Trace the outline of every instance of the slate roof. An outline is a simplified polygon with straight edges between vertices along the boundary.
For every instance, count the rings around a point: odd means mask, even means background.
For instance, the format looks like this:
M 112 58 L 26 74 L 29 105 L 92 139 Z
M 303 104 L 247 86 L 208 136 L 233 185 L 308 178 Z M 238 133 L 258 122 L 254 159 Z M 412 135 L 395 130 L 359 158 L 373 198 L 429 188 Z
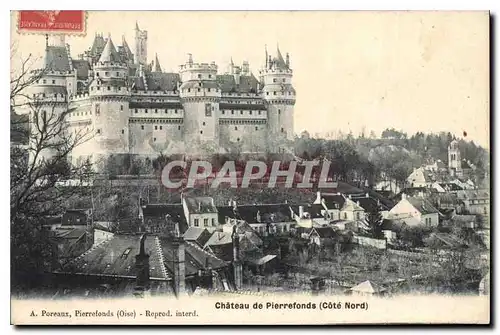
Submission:
M 334 194 L 322 193 L 320 198 L 324 199 L 324 202 L 328 209 L 339 209 L 343 207 L 346 200 L 346 199 L 343 195 L 339 194 Z
M 362 196 L 364 197 L 352 197 L 352 201 L 359 202 L 359 206 L 360 206 L 367 212 L 372 212 L 375 210 L 381 211 L 383 210 L 387 210 L 390 208 L 380 201 L 378 201 L 371 197 Z
M 420 213 L 424 215 L 427 214 L 439 213 L 439 211 L 427 200 L 423 198 L 419 197 L 408 197 L 407 199 Z
M 85 80 L 88 79 L 89 69 L 90 69 L 90 65 L 87 60 L 72 60 L 72 64 L 77 73 L 77 79 L 81 80 Z
M 106 42 L 103 37 L 102 35 L 96 35 L 94 39 L 93 43 L 90 50 L 91 55 L 95 57 L 96 56 L 100 55 L 104 49 Z
M 180 81 L 180 75 L 177 73 L 172 73 L 155 72 L 149 73 L 146 77 L 147 85 L 149 91 L 177 91 L 177 86 Z M 144 90 L 144 85 L 142 82 L 137 85 L 137 81 L 136 84 L 138 88 L 141 83 Z
M 182 204 L 148 204 L 142 206 L 142 211 L 145 218 L 150 217 L 165 218 L 168 216 L 175 222 L 179 222 L 179 230 L 182 235 L 188 228 L 188 224 L 184 212 Z
M 78 239 L 85 235 L 86 229 L 84 228 L 73 228 L 69 229 L 65 228 L 58 228 L 53 231 L 54 235 L 54 237 L 58 238 L 67 239 Z
M 312 234 L 315 232 L 317 233 L 320 238 L 330 238 L 338 236 L 338 235 L 332 227 L 316 227 L 318 228 L 313 228 L 310 234 Z
M 129 235 L 121 234 L 112 236 L 112 238 L 94 246 L 82 255 L 65 265 L 62 269 L 56 272 L 102 276 L 108 276 L 133 279 L 136 277 L 135 260 L 135 256 L 139 253 L 141 234 L 131 234 Z M 151 280 L 171 280 L 173 273 L 173 246 L 171 240 L 159 237 L 155 235 L 146 235 L 145 250 L 150 257 L 149 262 Z M 198 270 L 203 269 L 208 265 L 214 269 L 219 269 L 227 266 L 224 262 L 213 255 L 204 251 L 193 243 L 185 242 L 185 264 L 186 276 L 197 274 Z
M 307 217 L 312 219 L 317 218 L 323 218 L 322 210 L 324 212 L 324 208 L 322 204 L 302 204 L 304 213 L 309 213 L 310 217 Z M 299 215 L 300 211 L 300 205 L 290 205 L 290 207 L 294 213 L 294 214 Z
M 62 72 L 70 71 L 70 64 L 68 55 L 65 47 L 52 46 L 48 46 L 46 49 L 44 61 L 45 68 L 50 70 L 57 71 L 64 71 Z
M 206 242 L 204 247 L 214 246 L 221 245 L 232 244 L 232 234 L 227 232 L 223 232 L 217 231 L 212 234 L 212 235 L 207 242 Z
M 121 60 L 117 51 L 112 41 L 111 37 L 109 37 L 99 59 L 99 62 L 102 63 L 106 62 L 117 63 L 121 62 Z
M 204 246 L 211 236 L 211 234 L 207 229 L 198 227 L 189 227 L 186 231 L 183 236 L 186 241 L 190 241 L 195 242 L 202 246 Z
M 197 213 L 197 214 L 204 213 L 217 213 L 217 207 L 215 206 L 213 198 L 209 197 L 185 197 L 184 200 L 188 208 L 188 210 L 190 214 Z
M 246 76 L 240 76 L 240 80 L 239 85 L 237 85 L 233 74 L 224 74 L 222 75 L 217 75 L 216 80 L 223 94 L 224 93 L 257 93 L 259 84 L 259 82 L 253 74 Z
M 235 218 L 243 220 L 251 224 L 254 223 L 269 223 L 290 222 L 294 220 L 291 216 L 290 206 L 287 204 L 261 204 L 259 205 L 238 205 L 236 209 Z
M 341 209 L 343 211 L 362 211 L 364 210 L 361 206 L 356 203 L 357 200 L 346 199 L 345 203 L 344 204 Z

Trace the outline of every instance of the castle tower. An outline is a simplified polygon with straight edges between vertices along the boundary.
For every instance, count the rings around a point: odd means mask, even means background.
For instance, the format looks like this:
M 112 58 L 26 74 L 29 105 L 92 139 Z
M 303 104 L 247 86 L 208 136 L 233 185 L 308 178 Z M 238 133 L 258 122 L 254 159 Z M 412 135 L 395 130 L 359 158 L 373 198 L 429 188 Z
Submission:
M 68 85 L 76 84 L 76 75 L 72 68 L 65 46 L 57 45 L 50 45 L 48 36 L 46 36 L 46 46 L 44 58 L 44 74 L 29 88 L 28 95 L 29 100 L 26 107 L 30 117 L 30 131 L 33 136 L 30 140 L 30 145 L 36 146 L 38 140 L 42 135 L 45 139 L 44 144 L 47 147 L 37 154 L 36 163 L 40 163 L 44 160 L 52 157 L 57 154 L 56 148 L 58 143 L 65 143 L 69 135 L 66 120 L 68 108 Z M 53 144 L 55 148 L 50 148 L 49 144 Z M 29 158 L 33 162 L 35 158 L 34 156 Z M 29 154 L 33 154 L 32 150 Z
M 180 96 L 184 109 L 184 141 L 187 151 L 200 154 L 209 153 L 213 153 L 219 150 L 219 124 L 218 117 L 221 92 L 216 81 L 217 70 L 217 66 L 213 61 L 211 64 L 205 63 L 194 63 L 191 54 L 189 54 L 186 63 L 180 66 L 180 73 L 182 85 L 180 87 Z
M 289 65 L 289 56 L 285 62 L 278 46 L 276 58 L 271 58 L 266 49 L 266 66 L 260 73 L 261 81 L 263 85 L 262 92 L 262 96 L 265 101 L 267 107 L 268 145 L 268 151 L 271 153 L 285 153 L 288 149 L 288 141 L 293 140 L 294 110 L 294 106 L 296 97 L 294 88 L 292 85 L 292 80 L 293 72 Z
M 460 177 L 462 175 L 461 158 L 458 141 L 457 140 L 453 140 L 449 145 L 448 150 L 448 164 L 449 172 L 451 176 L 456 176 Z
M 131 93 L 127 85 L 128 69 L 126 64 L 122 63 L 110 36 L 109 36 L 98 62 L 94 64 L 94 78 L 90 85 L 91 112 L 94 131 L 94 138 L 95 144 L 94 153 L 98 156 L 107 156 L 111 154 L 129 153 L 129 102 Z
M 136 21 L 135 36 L 135 59 L 136 64 L 141 64 L 145 66 L 147 65 L 147 42 L 148 34 L 146 30 L 140 30 L 138 25 Z

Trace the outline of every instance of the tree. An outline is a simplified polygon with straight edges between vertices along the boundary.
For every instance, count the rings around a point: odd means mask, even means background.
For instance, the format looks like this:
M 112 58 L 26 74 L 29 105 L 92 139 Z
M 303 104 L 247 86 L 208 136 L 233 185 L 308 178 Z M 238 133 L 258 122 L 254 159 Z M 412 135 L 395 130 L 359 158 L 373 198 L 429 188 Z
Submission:
M 11 266 L 14 284 L 36 272 L 40 272 L 50 265 L 51 246 L 48 242 L 46 234 L 42 228 L 44 217 L 61 214 L 68 198 L 84 195 L 88 190 L 87 186 L 92 174 L 92 166 L 88 159 L 75 163 L 71 162 L 71 152 L 79 145 L 91 138 L 87 129 L 75 130 L 70 129 L 65 119 L 68 113 L 67 96 L 41 100 L 34 96 L 29 96 L 28 88 L 47 73 L 46 69 L 30 71 L 30 56 L 21 62 L 21 70 L 11 72 L 11 89 L 10 96 L 11 112 L 21 107 L 29 113 L 29 128 L 26 124 L 25 145 L 11 144 L 10 165 L 11 169 L 10 184 L 11 240 Z M 19 118 L 12 121 L 17 123 Z
M 383 220 L 382 216 L 379 211 L 379 208 L 375 207 L 367 214 L 367 218 L 366 218 L 370 228 L 372 236 L 375 238 L 380 238 L 383 236 L 382 229 L 382 220 Z

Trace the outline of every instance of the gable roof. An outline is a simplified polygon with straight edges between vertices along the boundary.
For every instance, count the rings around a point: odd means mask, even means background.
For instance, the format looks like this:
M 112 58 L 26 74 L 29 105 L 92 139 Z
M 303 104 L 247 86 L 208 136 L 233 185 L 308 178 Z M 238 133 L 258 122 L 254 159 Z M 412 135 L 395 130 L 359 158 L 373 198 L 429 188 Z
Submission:
M 391 209 L 382 202 L 369 196 L 368 197 L 364 196 L 360 197 L 351 197 L 352 201 L 359 203 L 359 206 L 363 208 L 366 212 L 381 211 Z
M 320 238 L 328 238 L 337 237 L 338 235 L 335 230 L 331 227 L 316 227 L 312 229 L 310 235 L 316 232 Z
M 63 214 L 61 222 L 62 226 L 82 225 L 85 226 L 91 214 L 91 210 L 89 209 L 69 209 Z
M 321 198 L 325 200 L 324 201 L 325 204 L 328 209 L 339 209 L 343 207 L 346 200 L 346 199 L 342 194 L 338 193 L 337 194 L 333 193 L 321 193 Z
M 230 233 L 217 231 L 212 234 L 212 235 L 209 239 L 205 244 L 204 248 L 206 248 L 210 246 L 222 245 L 231 244 L 232 246 L 232 234 Z
M 103 276 L 108 276 L 133 279 L 136 277 L 135 256 L 139 254 L 141 234 L 115 234 L 112 238 L 95 245 L 82 255 L 65 265 L 58 273 L 66 273 Z M 172 240 L 154 235 L 146 235 L 145 248 L 146 252 L 149 256 L 150 277 L 154 280 L 171 280 L 173 273 L 173 261 L 174 249 Z M 207 265 L 215 269 L 219 269 L 227 266 L 224 262 L 213 255 L 204 251 L 193 243 L 185 242 L 185 276 L 196 275 L 200 269 L 204 269 Z
M 234 214 L 237 219 L 243 220 L 251 224 L 254 223 L 270 223 L 289 222 L 293 221 L 291 216 L 290 205 L 286 204 L 262 204 L 258 205 L 238 205 L 235 210 Z
M 198 227 L 189 227 L 183 236 L 186 241 L 190 241 L 198 243 L 200 246 L 204 246 L 211 236 L 212 235 L 207 229 Z
M 146 76 L 146 80 L 148 91 L 176 91 L 178 83 L 180 83 L 180 74 L 176 73 L 151 72 Z M 143 90 L 144 88 L 144 82 L 138 83 L 137 87 Z
M 357 200 L 346 199 L 346 200 L 343 207 L 342 205 L 341 211 L 362 211 L 364 210 L 361 206 L 357 204 Z
M 423 215 L 436 213 L 440 212 L 427 200 L 423 198 L 419 197 L 409 197 L 405 200 L 408 200 L 411 204 L 416 209 Z
M 369 280 L 367 280 L 349 289 L 352 291 L 364 293 L 369 293 L 371 294 L 378 293 L 386 291 L 386 289 L 379 285 L 374 283 Z
M 187 221 L 185 217 L 183 206 L 180 204 L 148 204 L 141 207 L 144 218 L 149 217 L 165 218 L 170 218 L 174 222 L 179 223 L 179 228 L 181 235 L 188 229 L 188 225 Z
M 190 214 L 197 213 L 217 213 L 217 207 L 215 206 L 213 198 L 209 197 L 185 197 L 184 200 Z

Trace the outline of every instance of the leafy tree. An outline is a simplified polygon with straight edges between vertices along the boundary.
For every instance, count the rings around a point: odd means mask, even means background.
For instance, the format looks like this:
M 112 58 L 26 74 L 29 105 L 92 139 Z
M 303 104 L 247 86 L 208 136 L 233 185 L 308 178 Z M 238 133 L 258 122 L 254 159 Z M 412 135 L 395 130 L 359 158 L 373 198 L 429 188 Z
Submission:
M 375 238 L 380 238 L 383 236 L 382 229 L 382 221 L 383 219 L 381 214 L 380 213 L 378 208 L 375 208 L 367 214 L 366 218 L 370 228 L 372 236 Z

